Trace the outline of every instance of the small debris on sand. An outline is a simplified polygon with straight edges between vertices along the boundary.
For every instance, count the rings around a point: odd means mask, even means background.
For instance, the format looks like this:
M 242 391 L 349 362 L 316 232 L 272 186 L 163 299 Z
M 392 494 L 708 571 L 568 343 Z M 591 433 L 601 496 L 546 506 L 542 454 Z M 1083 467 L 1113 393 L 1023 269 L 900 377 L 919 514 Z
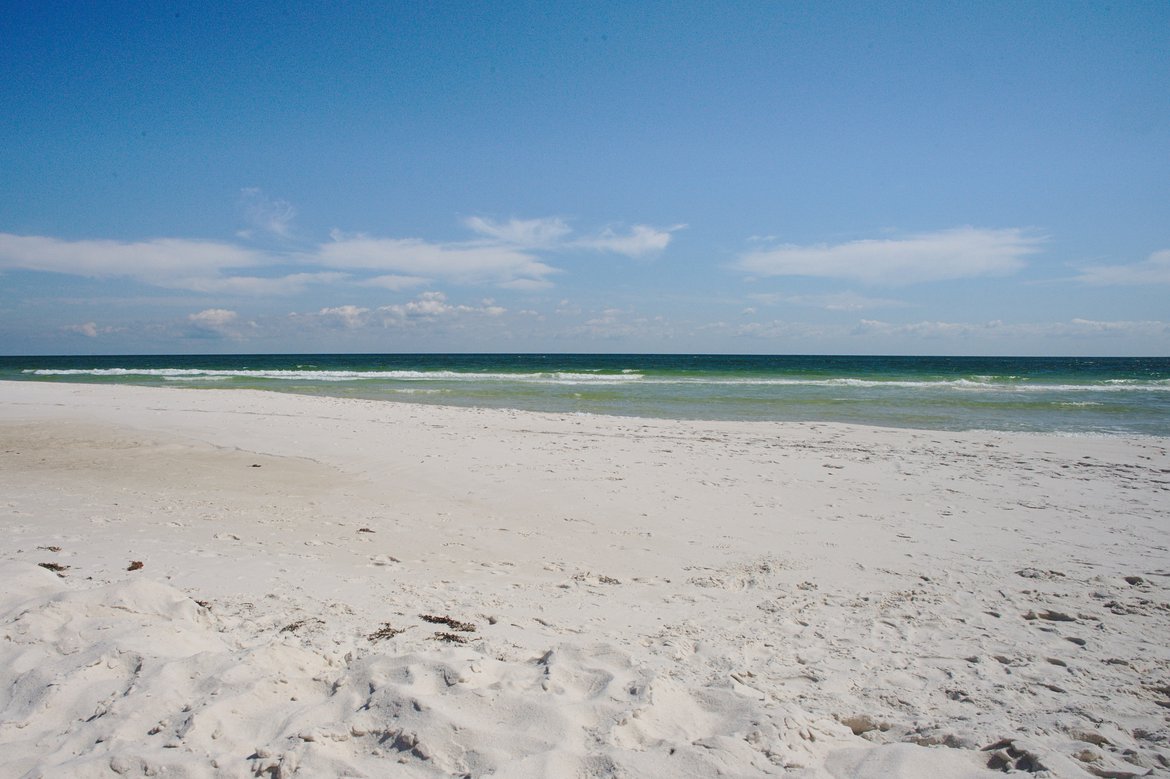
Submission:
M 290 633 L 295 632 L 306 625 L 310 624 L 315 625 L 324 625 L 323 621 L 317 618 L 307 618 L 295 621 L 281 628 L 280 632 L 283 633 L 289 632 Z

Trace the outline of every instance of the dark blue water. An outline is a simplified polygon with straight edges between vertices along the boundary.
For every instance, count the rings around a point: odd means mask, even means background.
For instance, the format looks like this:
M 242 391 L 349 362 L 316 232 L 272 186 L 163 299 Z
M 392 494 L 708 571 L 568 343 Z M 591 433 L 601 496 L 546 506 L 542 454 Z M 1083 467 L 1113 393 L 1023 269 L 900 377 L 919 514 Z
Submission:
M 0 379 L 179 386 L 204 389 L 250 388 L 309 394 L 409 402 L 672 418 L 825 421 L 946 430 L 980 429 L 1075 433 L 1170 435 L 1170 358 L 745 356 L 710 355 L 428 354 L 424 355 L 312 355 L 0 357 Z

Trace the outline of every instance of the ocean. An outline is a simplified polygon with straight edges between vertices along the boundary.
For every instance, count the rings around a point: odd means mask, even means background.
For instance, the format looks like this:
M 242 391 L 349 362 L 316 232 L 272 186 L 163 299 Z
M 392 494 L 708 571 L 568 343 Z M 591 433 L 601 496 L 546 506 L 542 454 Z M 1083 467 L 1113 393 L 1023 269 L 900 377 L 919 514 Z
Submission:
M 681 419 L 827 421 L 917 429 L 1023 431 L 1074 434 L 1170 435 L 1170 358 L 945 357 L 520 354 L 309 354 L 301 355 L 0 357 L 0 380 L 180 386 L 205 390 L 244 388 L 372 400 Z

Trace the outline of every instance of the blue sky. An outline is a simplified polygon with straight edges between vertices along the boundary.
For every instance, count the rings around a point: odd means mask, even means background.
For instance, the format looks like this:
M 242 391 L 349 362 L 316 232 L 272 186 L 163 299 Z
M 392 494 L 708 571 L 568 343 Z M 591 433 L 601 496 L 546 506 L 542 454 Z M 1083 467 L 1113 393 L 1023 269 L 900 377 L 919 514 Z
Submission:
M 294 3 L 5 3 L 0 31 L 0 353 L 500 351 L 1170 355 L 1170 2 L 1116 3 Z

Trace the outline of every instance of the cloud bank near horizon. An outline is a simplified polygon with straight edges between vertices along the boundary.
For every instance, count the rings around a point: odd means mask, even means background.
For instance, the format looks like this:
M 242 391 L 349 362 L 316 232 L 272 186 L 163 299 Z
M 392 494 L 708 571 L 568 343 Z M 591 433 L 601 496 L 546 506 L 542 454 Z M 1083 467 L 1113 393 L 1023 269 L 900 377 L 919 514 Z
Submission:
M 1022 269 L 1028 256 L 1037 253 L 1045 238 L 1030 235 L 1021 229 L 982 229 L 966 226 L 951 229 L 913 235 L 898 239 L 865 239 L 836 244 L 819 244 L 804 246 L 789 244 L 752 250 L 741 255 L 732 267 L 759 277 L 793 276 L 816 277 L 894 286 L 986 276 L 1008 275 Z
M 1007 343 L 1020 338 L 1036 341 L 1132 338 L 1155 344 L 1170 335 L 1170 328 L 1159 319 L 1133 320 L 1073 316 L 1044 322 L 961 321 L 921 318 L 922 297 L 911 295 L 909 287 L 1009 275 L 1025 269 L 1029 257 L 1042 251 L 1047 238 L 1019 228 L 992 229 L 960 227 L 893 238 L 866 239 L 833 244 L 765 245 L 777 239 L 752 239 L 760 246 L 737 256 L 730 268 L 744 274 L 740 293 L 710 302 L 735 308 L 740 321 L 724 320 L 713 310 L 704 316 L 654 311 L 657 294 L 645 290 L 617 306 L 605 301 L 613 285 L 596 287 L 605 276 L 589 273 L 582 260 L 614 254 L 664 282 L 682 269 L 677 261 L 661 267 L 641 262 L 667 252 L 683 224 L 660 228 L 642 225 L 577 232 L 564 217 L 497 220 L 478 215 L 459 222 L 471 235 L 451 242 L 332 231 L 327 241 L 296 244 L 292 206 L 257 195 L 256 229 L 276 238 L 275 248 L 253 242 L 163 238 L 134 241 L 61 238 L 0 233 L 0 273 L 22 270 L 142 284 L 196 294 L 195 305 L 176 317 L 133 321 L 90 315 L 53 326 L 59 334 L 87 340 L 124 339 L 137 332 L 168 338 L 270 343 L 300 335 L 336 338 L 341 343 L 392 331 L 425 338 L 452 332 L 487 343 L 518 343 L 535 334 L 557 343 L 643 341 L 665 345 L 715 336 L 748 341 L 798 344 L 817 339 L 832 344 L 899 342 Z M 1075 277 L 1054 280 L 1073 287 L 1170 284 L 1170 249 L 1129 264 L 1082 266 Z M 559 303 L 539 304 L 539 296 L 501 306 L 492 299 L 459 300 L 486 288 L 540 293 L 560 282 Z M 904 322 L 848 317 L 850 312 L 896 308 L 908 313 Z M 776 318 L 768 309 L 815 311 L 804 320 Z M 860 293 L 856 286 L 900 288 L 896 297 Z M 591 283 L 598 290 L 591 306 L 576 302 Z M 764 279 L 778 280 L 771 290 L 760 289 Z M 402 298 L 378 301 L 379 290 Z M 450 300 L 451 286 L 463 287 L 465 292 Z M 301 298 L 285 308 L 279 300 Z
M 549 257 L 570 252 L 607 253 L 637 259 L 657 256 L 667 249 L 682 224 L 660 229 L 637 223 L 623 233 L 610 228 L 578 236 L 562 217 L 495 221 L 478 215 L 462 223 L 478 237 L 467 240 L 442 242 L 416 238 L 392 238 L 332 230 L 330 240 L 297 250 L 260 249 L 229 242 L 176 238 L 124 241 L 104 239 L 67 240 L 48 236 L 0 234 L 0 269 L 60 273 L 95 278 L 125 277 L 158 287 L 213 294 L 266 296 L 301 293 L 308 288 L 345 282 L 396 290 L 437 282 L 533 290 L 553 286 L 553 277 L 563 272 Z M 1038 253 L 1045 239 L 1017 228 L 989 229 L 962 227 L 892 239 L 865 239 L 836 244 L 782 245 L 743 252 L 731 267 L 755 277 L 813 277 L 875 285 L 896 286 L 1015 273 L 1024 267 L 1027 256 Z M 1077 279 L 1091 284 L 1159 283 L 1170 281 L 1170 252 L 1156 252 L 1141 264 L 1085 267 Z M 268 231 L 287 237 L 290 233 L 291 207 L 281 201 L 261 216 L 272 221 Z
M 566 221 L 559 217 L 501 222 L 475 216 L 464 223 L 477 237 L 468 240 L 443 242 L 414 238 L 390 238 L 333 230 L 329 241 L 294 250 L 259 249 L 235 243 L 179 238 L 163 238 L 135 241 L 100 239 L 69 240 L 48 236 L 0 233 L 0 271 L 19 270 L 65 274 L 99 279 L 126 278 L 157 287 L 212 294 L 268 296 L 300 293 L 310 287 L 348 282 L 397 290 L 434 282 L 497 286 L 514 289 L 539 289 L 552 286 L 551 277 L 564 271 L 548 262 L 544 255 L 569 252 L 608 253 L 637 259 L 655 256 L 665 250 L 679 226 L 663 229 L 637 224 L 622 232 L 611 228 L 576 237 Z M 291 236 L 292 207 L 280 200 L 275 204 L 265 199 L 253 205 L 254 221 L 265 224 L 265 231 L 286 239 Z

